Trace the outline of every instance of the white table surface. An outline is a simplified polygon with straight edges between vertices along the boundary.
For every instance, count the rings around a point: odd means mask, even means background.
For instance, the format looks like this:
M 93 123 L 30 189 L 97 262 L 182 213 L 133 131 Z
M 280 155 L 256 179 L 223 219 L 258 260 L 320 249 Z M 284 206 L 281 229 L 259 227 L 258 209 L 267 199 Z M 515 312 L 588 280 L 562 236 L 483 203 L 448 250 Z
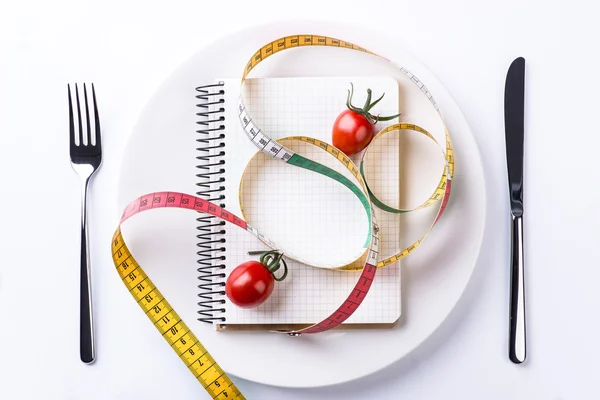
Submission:
M 280 389 L 234 379 L 248 399 L 376 398 L 381 399 L 600 399 L 597 382 L 600 328 L 598 320 L 600 269 L 597 262 L 600 191 L 598 114 L 600 77 L 598 8 L 582 2 L 504 0 L 496 2 L 464 1 L 406 1 L 332 2 L 304 0 L 287 12 L 280 1 L 241 2 L 237 9 L 221 1 L 0 1 L 0 304 L 0 399 L 167 399 L 200 399 L 209 397 L 136 309 L 114 273 L 107 242 L 122 211 L 116 208 L 116 181 L 124 145 L 142 107 L 168 74 L 204 45 L 239 28 L 284 19 L 332 20 L 365 26 L 393 38 L 433 71 L 454 97 L 471 125 L 484 159 L 489 212 L 485 239 L 475 276 L 458 308 L 438 332 L 410 357 L 376 375 L 341 386 L 307 390 Z M 507 360 L 509 224 L 503 125 L 503 93 L 506 68 L 517 55 L 527 58 L 527 104 L 525 177 L 527 297 L 529 357 L 524 365 L 514 365 Z M 95 81 L 102 107 L 105 161 L 91 188 L 90 223 L 98 361 L 89 367 L 78 360 L 78 300 L 79 182 L 68 161 L 66 82 Z

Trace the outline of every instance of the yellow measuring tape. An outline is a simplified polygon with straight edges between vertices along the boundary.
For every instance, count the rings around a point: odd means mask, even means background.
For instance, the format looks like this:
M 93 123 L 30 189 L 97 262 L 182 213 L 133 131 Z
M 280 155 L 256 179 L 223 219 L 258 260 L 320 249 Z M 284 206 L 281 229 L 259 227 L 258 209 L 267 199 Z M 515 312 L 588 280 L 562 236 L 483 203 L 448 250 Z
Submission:
M 213 399 L 244 399 L 244 397 L 225 373 L 179 316 L 152 282 L 131 254 L 124 241 L 119 227 L 114 236 L 112 245 L 113 259 L 120 277 L 131 294 L 162 336 L 203 386 Z
M 364 151 L 359 168 L 350 158 L 328 143 L 312 138 L 300 136 L 285 138 L 312 144 L 324 150 L 347 168 L 358 182 L 359 187 L 336 171 L 293 152 L 267 136 L 252 120 L 246 111 L 242 99 L 243 83 L 250 71 L 265 59 L 280 51 L 301 46 L 330 46 L 365 52 L 380 57 L 356 45 L 333 38 L 311 35 L 293 35 L 276 40 L 264 46 L 255 53 L 247 65 L 242 78 L 239 105 L 240 121 L 249 139 L 264 153 L 278 160 L 325 175 L 347 187 L 360 199 L 369 218 L 369 234 L 361 267 L 354 263 L 336 267 L 340 269 L 361 269 L 360 275 L 353 291 L 339 308 L 323 321 L 300 330 L 286 332 L 295 335 L 323 332 L 338 326 L 356 310 L 368 292 L 378 267 L 391 264 L 410 254 L 422 241 L 443 214 L 451 192 L 451 183 L 454 172 L 454 160 L 449 133 L 444 123 L 446 139 L 444 156 L 445 166 L 440 181 L 433 194 L 421 205 L 414 209 L 421 209 L 439 203 L 440 207 L 433 223 L 427 232 L 409 247 L 383 260 L 378 260 L 378 229 L 374 216 L 372 203 L 387 212 L 399 213 L 411 211 L 392 208 L 381 202 L 369 189 L 363 174 L 363 165 L 368 148 Z M 125 210 L 112 241 L 113 260 L 117 270 L 126 287 L 157 329 L 213 399 L 244 399 L 244 397 L 155 286 L 126 246 L 120 227 L 127 219 L 141 212 L 158 208 L 184 208 L 212 215 L 246 230 L 257 237 L 270 247 L 277 249 L 277 245 L 242 219 L 210 202 L 195 196 L 173 192 L 157 192 L 142 196 L 132 202 Z M 424 129 L 412 124 L 402 123 L 389 126 L 374 137 L 373 142 L 389 132 L 410 130 L 422 134 L 437 143 L 434 137 Z M 404 68 L 400 68 L 422 91 L 429 99 L 443 121 L 439 108 L 425 86 L 412 74 Z M 286 252 L 285 256 L 302 262 L 302 260 Z

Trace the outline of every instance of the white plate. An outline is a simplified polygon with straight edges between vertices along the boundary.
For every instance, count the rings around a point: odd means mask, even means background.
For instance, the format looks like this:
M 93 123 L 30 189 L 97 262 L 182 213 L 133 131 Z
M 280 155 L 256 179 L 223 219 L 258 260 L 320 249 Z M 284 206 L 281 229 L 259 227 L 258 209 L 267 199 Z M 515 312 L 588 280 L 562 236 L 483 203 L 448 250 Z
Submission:
M 397 327 L 385 330 L 337 331 L 294 338 L 267 332 L 215 332 L 212 326 L 197 321 L 197 287 L 195 257 L 195 215 L 188 211 L 168 210 L 146 213 L 127 222 L 123 228 L 133 253 L 163 293 L 223 368 L 230 374 L 256 382 L 285 387 L 313 387 L 343 383 L 375 372 L 406 356 L 424 342 L 444 321 L 459 300 L 474 270 L 482 239 L 485 220 L 485 185 L 478 149 L 466 121 L 451 97 L 441 84 L 426 68 L 391 41 L 353 27 L 331 24 L 325 26 L 312 23 L 284 23 L 251 28 L 221 39 L 197 53 L 166 80 L 147 105 L 134 129 L 124 156 L 119 184 L 119 204 L 121 208 L 137 196 L 153 191 L 182 191 L 194 194 L 195 154 L 195 87 L 210 82 L 216 77 L 239 77 L 245 64 L 254 51 L 264 44 L 284 35 L 311 33 L 337 37 L 359 44 L 406 67 L 424 82 L 437 100 L 452 134 L 456 160 L 456 171 L 450 205 L 440 223 L 419 249 L 403 261 L 403 316 Z M 334 73 L 326 65 L 331 53 L 323 47 L 307 53 L 297 64 L 287 51 L 265 62 L 260 73 L 270 76 L 324 75 Z M 362 54 L 356 61 L 346 63 L 340 74 L 399 74 L 395 70 L 373 63 Z M 154 329 L 148 324 L 148 335 Z

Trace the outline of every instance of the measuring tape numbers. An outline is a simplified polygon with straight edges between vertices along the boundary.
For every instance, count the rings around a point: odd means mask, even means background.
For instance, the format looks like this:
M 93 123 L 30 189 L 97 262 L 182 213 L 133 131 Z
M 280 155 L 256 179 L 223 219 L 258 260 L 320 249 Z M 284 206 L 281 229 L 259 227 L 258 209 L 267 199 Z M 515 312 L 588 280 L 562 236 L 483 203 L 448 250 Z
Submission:
M 351 173 L 358 185 L 339 172 L 290 150 L 283 146 L 280 141 L 271 139 L 252 119 L 243 102 L 244 82 L 252 70 L 269 57 L 281 51 L 304 46 L 327 46 L 365 52 L 389 61 L 354 44 L 333 38 L 313 35 L 294 35 L 278 39 L 264 46 L 254 54 L 246 66 L 242 77 L 238 105 L 240 122 L 247 136 L 260 151 L 279 161 L 323 175 L 344 186 L 354 194 L 362 204 L 368 220 L 368 233 L 364 248 L 362 267 L 354 263 L 335 266 L 314 265 L 292 254 L 285 253 L 286 257 L 312 266 L 359 271 L 354 288 L 341 305 L 322 321 L 298 330 L 278 331 L 293 336 L 324 332 L 339 326 L 356 311 L 368 293 L 378 268 L 387 266 L 405 257 L 419 246 L 443 214 L 450 196 L 454 171 L 453 151 L 449 133 L 439 109 L 430 92 L 412 73 L 401 67 L 397 67 L 403 72 L 418 86 L 434 107 L 442 121 L 445 133 L 445 149 L 440 147 L 444 160 L 444 168 L 437 186 L 431 196 L 417 208 L 405 210 L 392 207 L 379 200 L 370 190 L 364 172 L 364 165 L 369 146 L 363 153 L 358 166 L 345 154 L 330 144 L 317 139 L 303 136 L 291 136 L 283 139 L 308 143 L 325 151 Z M 121 224 L 133 216 L 145 211 L 162 208 L 181 208 L 212 215 L 252 234 L 273 249 L 278 250 L 276 242 L 262 234 L 240 217 L 204 199 L 188 194 L 173 192 L 157 192 L 140 196 L 126 207 L 112 241 L 113 260 L 118 273 L 126 287 L 156 328 L 213 399 L 244 399 L 244 397 L 163 296 L 130 252 L 121 233 Z M 392 213 L 404 213 L 428 207 L 439 204 L 435 219 L 425 234 L 407 248 L 389 257 L 380 260 L 378 250 L 378 228 L 373 207 Z M 439 146 L 434 136 L 421 127 L 408 123 L 400 123 L 389 126 L 376 134 L 372 142 L 391 132 L 412 131 L 425 136 Z M 243 209 L 240 192 L 240 208 Z

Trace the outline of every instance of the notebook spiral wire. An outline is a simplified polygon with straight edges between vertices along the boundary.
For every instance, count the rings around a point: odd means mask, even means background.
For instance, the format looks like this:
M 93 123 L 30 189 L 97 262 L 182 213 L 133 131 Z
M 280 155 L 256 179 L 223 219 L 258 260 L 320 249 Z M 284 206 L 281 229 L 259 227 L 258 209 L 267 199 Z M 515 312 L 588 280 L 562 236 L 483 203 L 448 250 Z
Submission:
M 196 87 L 197 126 L 197 152 L 196 161 L 197 195 L 209 201 L 220 203 L 221 208 L 226 206 L 222 203 L 225 199 L 224 190 L 225 155 L 224 96 L 224 82 Z M 197 259 L 200 284 L 198 284 L 200 301 L 198 301 L 200 321 L 209 323 L 220 322 L 225 322 L 225 311 L 223 307 L 225 291 L 225 275 L 222 271 L 225 267 L 225 246 L 225 222 L 207 214 L 201 213 L 197 219 L 198 259 Z

